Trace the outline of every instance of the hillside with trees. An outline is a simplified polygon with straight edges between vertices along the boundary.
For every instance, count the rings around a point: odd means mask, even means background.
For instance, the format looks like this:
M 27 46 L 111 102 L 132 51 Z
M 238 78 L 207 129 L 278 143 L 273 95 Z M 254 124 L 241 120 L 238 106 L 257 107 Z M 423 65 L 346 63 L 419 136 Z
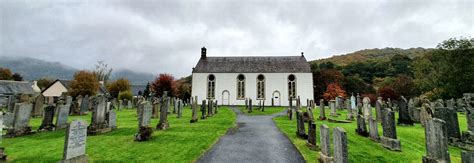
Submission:
M 453 38 L 439 43 L 435 49 L 414 48 L 405 50 L 391 48 L 363 50 L 345 55 L 314 61 L 310 61 L 311 67 L 313 73 L 314 91 L 314 99 L 329 98 L 360 93 L 361 95 L 371 97 L 373 101 L 378 96 L 385 98 L 397 99 L 402 95 L 406 97 L 410 97 L 423 95 L 431 99 L 436 99 L 441 98 L 445 99 L 461 97 L 463 93 L 474 92 L 474 58 L 474 39 L 470 38 Z

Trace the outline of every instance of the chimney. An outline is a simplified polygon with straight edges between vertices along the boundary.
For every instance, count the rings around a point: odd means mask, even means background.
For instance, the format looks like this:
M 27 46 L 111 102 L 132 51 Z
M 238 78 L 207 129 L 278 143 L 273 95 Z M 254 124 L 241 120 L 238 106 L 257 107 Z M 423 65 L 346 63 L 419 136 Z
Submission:
M 206 57 L 206 53 L 207 49 L 204 47 L 202 47 L 201 50 L 201 59 L 205 59 Z

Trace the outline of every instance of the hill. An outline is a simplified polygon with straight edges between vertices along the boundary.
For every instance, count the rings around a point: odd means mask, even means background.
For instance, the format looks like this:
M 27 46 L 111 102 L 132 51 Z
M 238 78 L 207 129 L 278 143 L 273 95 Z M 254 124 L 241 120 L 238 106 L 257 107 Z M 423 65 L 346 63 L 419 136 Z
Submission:
M 65 65 L 59 62 L 51 62 L 38 59 L 31 58 L 25 57 L 0 57 L 0 67 L 8 68 L 14 73 L 18 73 L 23 76 L 24 80 L 37 80 L 41 78 L 60 79 L 68 80 L 72 79 L 74 74 L 78 69 L 73 68 Z M 145 84 L 149 81 L 153 80 L 155 76 L 151 74 L 147 73 L 142 73 L 136 72 L 129 70 L 113 70 L 111 77 L 112 80 L 119 78 L 125 78 L 129 79 L 132 84 Z
M 419 48 L 421 47 L 417 48 L 404 49 L 398 48 L 389 48 L 377 49 L 379 48 L 371 49 L 366 49 L 350 53 L 339 55 L 335 55 L 329 58 L 322 59 L 310 61 L 311 64 L 316 63 L 321 63 L 330 61 L 338 65 L 343 66 L 353 62 L 365 62 L 371 60 L 376 60 L 387 61 L 393 56 L 397 54 L 400 54 L 405 55 L 411 58 L 413 58 L 421 56 L 425 53 L 434 50 L 432 49 Z

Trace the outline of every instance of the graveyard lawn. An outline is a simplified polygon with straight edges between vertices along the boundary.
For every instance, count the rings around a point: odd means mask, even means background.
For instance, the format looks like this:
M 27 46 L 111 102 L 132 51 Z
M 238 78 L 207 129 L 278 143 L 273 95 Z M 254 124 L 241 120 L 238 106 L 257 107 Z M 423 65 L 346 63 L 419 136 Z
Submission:
M 87 141 L 87 147 L 86 151 L 89 161 L 140 161 L 191 162 L 196 160 L 224 135 L 228 129 L 235 126 L 236 115 L 229 107 L 219 107 L 219 113 L 210 118 L 204 120 L 200 119 L 197 123 L 190 123 L 191 115 L 191 110 L 188 106 L 183 109 L 183 117 L 179 119 L 176 118 L 176 114 L 169 114 L 168 118 L 171 128 L 165 131 L 155 131 L 151 140 L 144 142 L 138 142 L 134 141 L 134 136 L 137 132 L 138 123 L 136 114 L 136 110 L 125 110 L 117 111 L 117 121 L 118 129 L 105 134 L 94 136 L 88 136 Z M 52 132 L 46 132 L 15 138 L 7 138 L 3 139 L 3 143 L 6 148 L 6 152 L 9 161 L 34 162 L 56 162 L 62 159 L 65 137 L 65 129 Z M 34 130 L 38 129 L 41 122 L 41 118 L 33 118 L 30 123 Z M 69 122 L 75 119 L 82 119 L 90 123 L 90 113 L 86 116 L 69 116 Z M 152 119 L 151 123 L 154 129 L 160 119 Z
M 286 109 L 283 107 L 270 107 L 268 106 L 264 108 L 264 111 L 262 111 L 255 106 L 253 108 L 252 113 L 248 113 L 248 110 L 244 108 L 246 107 L 244 106 L 240 106 L 237 108 L 239 108 L 241 112 L 247 115 L 255 116 L 260 115 L 270 115 L 284 111 Z
M 397 137 L 401 142 L 402 148 L 402 152 L 397 152 L 386 149 L 380 144 L 372 141 L 367 137 L 363 137 L 356 134 L 355 130 L 357 127 L 356 121 L 349 123 L 333 123 L 326 121 L 317 120 L 314 122 L 316 123 L 317 141 L 318 147 L 320 144 L 320 128 L 321 124 L 326 124 L 330 128 L 331 138 L 331 153 L 333 153 L 334 148 L 332 140 L 332 132 L 335 127 L 343 127 L 347 133 L 349 156 L 349 162 L 407 162 L 418 163 L 422 161 L 422 156 L 426 155 L 424 128 L 418 123 L 413 126 L 401 126 L 397 125 Z M 298 149 L 300 151 L 307 162 L 316 162 L 319 156 L 318 151 L 311 151 L 306 145 L 306 140 L 301 139 L 296 137 L 296 118 L 290 121 L 287 116 L 280 116 L 273 119 L 277 126 L 292 142 Z M 449 146 L 449 151 L 451 159 L 451 162 L 461 162 L 461 149 L 455 147 Z M 458 114 L 460 128 L 462 132 L 467 130 L 466 115 Z M 339 120 L 345 120 L 347 111 L 338 111 L 341 115 L 337 117 L 328 116 L 330 111 L 326 106 L 326 117 Z M 319 107 L 313 110 L 314 117 L 319 117 Z M 380 136 L 382 136 L 383 130 L 380 121 L 378 130 Z M 304 129 L 308 130 L 307 122 Z M 398 118 L 398 113 L 396 113 L 396 121 Z

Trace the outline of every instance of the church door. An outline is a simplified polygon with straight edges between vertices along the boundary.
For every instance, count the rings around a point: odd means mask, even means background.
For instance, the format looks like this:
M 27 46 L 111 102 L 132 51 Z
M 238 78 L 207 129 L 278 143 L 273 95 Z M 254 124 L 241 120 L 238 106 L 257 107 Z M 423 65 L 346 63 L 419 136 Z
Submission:
M 281 106 L 281 102 L 280 93 L 279 91 L 274 91 L 272 97 L 273 95 L 272 100 L 273 106 Z
M 230 105 L 229 97 L 230 95 L 229 91 L 225 90 L 222 92 L 222 105 Z

